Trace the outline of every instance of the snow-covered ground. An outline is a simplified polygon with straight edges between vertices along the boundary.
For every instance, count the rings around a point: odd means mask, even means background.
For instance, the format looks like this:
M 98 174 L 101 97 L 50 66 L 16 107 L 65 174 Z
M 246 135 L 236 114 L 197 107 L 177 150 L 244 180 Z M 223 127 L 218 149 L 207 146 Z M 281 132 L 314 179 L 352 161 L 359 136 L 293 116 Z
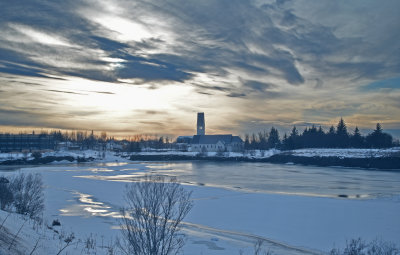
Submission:
M 84 241 L 91 237 L 96 243 L 96 254 L 108 254 L 103 246 L 107 245 L 119 235 L 118 222 L 119 209 L 123 204 L 124 183 L 134 180 L 149 173 L 172 176 L 176 175 L 185 180 L 184 185 L 185 189 L 193 191 L 194 207 L 185 220 L 184 232 L 187 236 L 184 254 L 197 254 L 224 255 L 239 254 L 240 249 L 245 254 L 252 254 L 253 244 L 260 239 L 264 241 L 264 247 L 271 250 L 276 254 L 323 254 L 334 247 L 343 247 L 347 239 L 361 237 L 368 241 L 377 237 L 400 245 L 400 219 L 398 215 L 400 208 L 400 174 L 393 172 L 371 174 L 372 183 L 362 178 L 368 171 L 357 170 L 302 167 L 303 174 L 298 176 L 297 185 L 313 185 L 314 195 L 299 193 L 293 196 L 291 192 L 267 192 L 271 187 L 261 188 L 266 179 L 275 178 L 276 182 L 286 189 L 284 183 L 288 178 L 280 171 L 272 169 L 270 175 L 260 175 L 261 171 L 267 171 L 262 163 L 243 163 L 242 169 L 247 169 L 248 181 L 252 179 L 252 171 L 256 171 L 253 182 L 258 183 L 258 190 L 231 186 L 218 180 L 224 177 L 212 176 L 208 179 L 201 175 L 210 175 L 205 169 L 210 167 L 214 172 L 219 170 L 224 174 L 238 175 L 232 164 L 199 162 L 196 171 L 188 162 L 176 163 L 135 163 L 110 160 L 110 162 L 90 163 L 79 165 L 52 165 L 21 169 L 22 172 L 38 172 L 42 174 L 45 187 L 46 208 L 44 220 L 49 224 L 55 219 L 59 219 L 61 223 L 59 233 L 75 233 L 76 246 L 68 247 L 65 251 L 69 254 L 83 254 Z M 365 187 L 364 192 L 379 190 L 383 193 L 370 198 L 356 199 L 347 199 L 323 195 L 327 186 L 335 184 L 317 177 L 319 175 L 343 175 L 347 181 L 339 180 L 343 192 L 355 185 Z M 46 228 L 37 254 L 55 254 L 63 243 L 55 232 Z M 27 222 L 21 232 L 23 251 L 31 251 L 40 235 Z M 5 225 L 11 234 L 16 234 L 23 221 L 14 216 L 13 220 L 7 220 Z M 295 174 L 296 166 L 283 166 L 289 172 Z M 351 179 L 345 176 L 351 171 L 357 171 Z M 8 171 L 0 173 L 0 175 L 12 175 L 16 173 Z M 5 216 L 5 212 L 0 212 L 0 225 Z M 266 168 L 272 166 L 265 163 Z M 250 185 L 242 182 L 242 186 Z M 393 186 L 389 190 L 385 186 Z
M 82 151 L 50 151 L 42 153 L 42 157 L 53 156 L 59 157 L 70 156 L 76 158 L 80 157 L 89 158 L 93 158 L 95 162 L 109 162 L 126 160 L 116 155 L 116 153 L 110 151 L 102 152 L 104 151 L 86 150 Z M 26 158 L 29 159 L 34 159 L 31 157 L 31 153 L 24 154 L 22 153 L 0 153 L 0 161 L 20 159 Z
M 330 157 L 353 158 L 366 158 L 373 157 L 400 156 L 400 147 L 392 147 L 394 148 L 378 149 L 362 149 L 348 148 L 344 149 L 322 148 L 313 148 L 301 149 L 286 151 L 281 151 L 276 149 L 262 150 L 252 150 L 244 152 L 227 152 L 222 155 L 225 157 L 237 157 L 260 158 L 267 158 L 273 155 L 278 154 L 287 154 L 296 156 L 311 157 L 317 156 L 322 157 Z M 150 152 L 141 152 L 129 154 L 130 155 L 182 155 L 193 156 L 197 155 L 197 152 L 166 151 L 152 151 Z M 208 152 L 206 156 L 217 156 L 217 152 Z
M 40 255 L 51 254 L 56 254 L 63 250 L 60 254 L 108 254 L 109 249 L 115 246 L 106 240 L 101 243 L 96 243 L 95 235 L 83 236 L 72 232 L 68 227 L 58 226 L 52 226 L 52 222 L 47 222 L 43 224 L 39 224 L 25 216 L 14 213 L 10 213 L 0 210 L 0 255 L 17 255 L 36 254 Z M 91 245 L 92 240 L 95 246 Z
M 395 148 L 381 149 L 335 149 L 317 148 L 299 149 L 286 152 L 295 156 L 312 157 L 316 156 L 323 157 L 331 157 L 354 158 L 361 158 L 376 157 L 395 156 L 400 157 L 400 147 L 393 147 Z
M 357 158 L 379 157 L 392 156 L 400 157 L 400 147 L 393 147 L 395 148 L 379 149 L 338 149 L 316 148 L 300 149 L 288 151 L 281 151 L 276 149 L 264 150 L 257 150 L 247 151 L 243 153 L 241 152 L 227 152 L 223 153 L 223 157 L 237 157 L 260 158 L 267 158 L 273 155 L 282 153 L 296 156 L 313 157 L 315 156 L 326 157 Z M 104 152 L 91 150 L 85 150 L 83 151 L 51 151 L 42 153 L 42 157 L 51 156 L 56 156 L 60 157 L 65 156 L 71 156 L 75 158 L 79 157 L 83 157 L 87 158 L 91 157 L 95 159 L 94 161 L 97 162 L 123 161 L 126 160 L 120 156 L 128 157 L 131 155 L 177 155 L 196 156 L 199 152 L 188 152 L 168 150 L 154 151 L 147 151 L 131 153 L 116 153 L 109 151 Z M 0 153 L 0 161 L 25 158 L 32 159 L 30 153 L 26 154 L 20 153 Z M 212 157 L 217 156 L 217 152 L 209 152 L 205 155 Z

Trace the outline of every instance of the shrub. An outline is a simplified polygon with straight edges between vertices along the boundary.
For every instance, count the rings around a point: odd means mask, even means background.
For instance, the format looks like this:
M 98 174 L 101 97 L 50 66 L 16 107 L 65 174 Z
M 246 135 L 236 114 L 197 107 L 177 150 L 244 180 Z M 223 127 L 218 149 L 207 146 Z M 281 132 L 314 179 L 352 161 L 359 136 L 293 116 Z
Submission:
M 0 177 L 0 208 L 1 210 L 5 210 L 8 206 L 12 204 L 13 200 L 13 195 L 9 187 L 9 180 L 4 177 Z
M 23 174 L 19 174 L 11 180 L 10 185 L 10 190 L 13 194 L 13 204 L 17 213 L 27 215 L 33 219 L 39 219 L 41 214 L 44 209 L 44 202 L 43 185 L 42 178 L 40 174 L 29 174 L 27 175 Z
M 42 154 L 40 152 L 36 151 L 37 152 L 34 152 L 30 155 L 36 160 L 37 160 L 42 157 Z
M 370 243 L 366 243 L 360 238 L 356 239 L 353 239 L 348 242 L 346 242 L 346 246 L 343 252 L 339 249 L 333 249 L 330 251 L 330 255 L 400 255 L 400 250 L 392 243 L 376 239 Z
M 53 220 L 52 225 L 53 226 L 61 226 L 61 224 L 59 220 L 57 219 L 55 220 Z

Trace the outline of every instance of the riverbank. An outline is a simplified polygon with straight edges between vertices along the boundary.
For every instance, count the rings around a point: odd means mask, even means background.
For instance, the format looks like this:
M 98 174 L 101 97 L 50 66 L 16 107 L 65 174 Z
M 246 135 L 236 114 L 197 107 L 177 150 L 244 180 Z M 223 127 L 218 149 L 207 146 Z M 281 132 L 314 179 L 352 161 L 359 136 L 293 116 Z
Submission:
M 73 163 L 73 162 L 77 163 L 90 162 L 94 160 L 94 158 L 92 157 L 75 157 L 77 158 L 70 156 L 48 156 L 44 157 L 31 159 L 23 158 L 7 160 L 0 162 L 0 165 L 40 165 L 52 163 Z
M 306 149 L 301 149 L 289 151 L 282 151 L 274 149 L 264 151 L 256 150 L 241 152 L 227 152 L 219 153 L 213 152 L 203 153 L 161 150 L 146 150 L 141 152 L 129 153 L 101 152 L 89 150 L 83 151 L 56 151 L 43 153 L 42 157 L 38 158 L 34 158 L 30 155 L 16 154 L 18 155 L 0 154 L 0 165 L 38 165 L 64 163 L 106 162 L 147 161 L 187 161 L 202 160 L 220 162 L 228 161 L 237 162 L 263 162 L 281 164 L 295 164 L 319 166 L 323 167 L 328 166 L 338 166 L 356 168 L 391 170 L 400 170 L 400 148 L 379 149 L 326 149 L 322 148 Z

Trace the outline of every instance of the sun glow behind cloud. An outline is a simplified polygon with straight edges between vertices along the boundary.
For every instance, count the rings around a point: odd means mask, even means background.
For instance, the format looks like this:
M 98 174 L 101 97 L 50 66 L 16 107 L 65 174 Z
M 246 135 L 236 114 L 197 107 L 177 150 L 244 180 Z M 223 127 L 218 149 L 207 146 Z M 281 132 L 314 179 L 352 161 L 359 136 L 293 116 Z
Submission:
M 291 1 L 202 1 L 198 2 L 138 1 L 98 1 L 86 0 L 72 4 L 68 2 L 56 4 L 34 0 L 27 2 L 10 1 L 0 12 L 0 101 L 1 126 L 33 126 L 57 128 L 95 129 L 119 133 L 163 133 L 175 135 L 194 133 L 195 112 L 204 111 L 207 117 L 207 130 L 211 133 L 242 133 L 271 128 L 272 124 L 288 131 L 294 124 L 302 127 L 313 124 L 329 126 L 343 116 L 350 126 L 358 125 L 364 128 L 372 128 L 377 121 L 384 123 L 384 128 L 398 129 L 400 125 L 399 91 L 396 84 L 382 86 L 379 82 L 399 76 L 398 46 L 394 43 L 399 40 L 399 16 L 394 13 L 400 3 L 390 0 L 384 4 L 353 0 L 351 4 L 334 1 L 303 4 L 303 0 Z M 27 5 L 31 11 L 25 14 L 20 12 Z M 380 17 L 379 24 L 370 23 Z M 360 6 L 367 12 L 359 13 Z M 369 24 L 359 22 L 360 18 Z
M 105 15 L 107 16 L 99 16 L 96 14 L 88 18 L 92 21 L 101 25 L 108 29 L 117 33 L 116 39 L 123 41 L 140 41 L 146 39 L 151 38 L 152 35 L 147 27 L 142 24 L 124 18 L 112 16 Z

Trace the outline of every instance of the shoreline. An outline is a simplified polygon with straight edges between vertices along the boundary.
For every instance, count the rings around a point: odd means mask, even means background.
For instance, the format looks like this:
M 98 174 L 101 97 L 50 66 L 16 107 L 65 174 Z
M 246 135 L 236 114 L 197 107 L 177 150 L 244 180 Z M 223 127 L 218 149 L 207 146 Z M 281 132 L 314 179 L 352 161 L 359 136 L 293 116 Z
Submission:
M 276 154 L 265 158 L 233 157 L 227 157 L 207 156 L 203 157 L 183 155 L 133 155 L 128 158 L 132 161 L 181 161 L 202 160 L 220 162 L 230 161 L 233 162 L 261 162 L 279 164 L 286 164 L 290 163 L 294 164 L 318 166 L 323 167 L 345 167 L 367 169 L 389 170 L 400 171 L 400 157 L 381 157 L 359 158 L 326 157 L 321 157 L 317 156 L 311 157 L 288 155 L 280 154 Z
M 258 157 L 234 156 L 229 157 L 217 156 L 203 156 L 187 155 L 165 154 L 155 154 L 147 155 L 139 154 L 131 155 L 121 159 L 128 161 L 196 161 L 201 160 L 219 162 L 261 162 L 277 164 L 285 164 L 306 165 L 324 167 L 339 167 L 360 168 L 360 169 L 400 171 L 400 157 L 395 157 L 391 156 L 385 157 L 373 157 L 357 158 L 333 156 L 301 156 L 281 153 L 262 158 Z M 30 165 L 47 165 L 60 162 L 71 163 L 77 163 L 98 162 L 95 158 L 91 157 L 55 156 L 47 156 L 42 158 L 27 160 L 29 159 L 18 159 L 8 160 L 0 162 L 0 166 L 15 166 L 19 165 L 23 166 Z M 108 160 L 111 162 L 115 162 L 115 157 L 113 160 Z

